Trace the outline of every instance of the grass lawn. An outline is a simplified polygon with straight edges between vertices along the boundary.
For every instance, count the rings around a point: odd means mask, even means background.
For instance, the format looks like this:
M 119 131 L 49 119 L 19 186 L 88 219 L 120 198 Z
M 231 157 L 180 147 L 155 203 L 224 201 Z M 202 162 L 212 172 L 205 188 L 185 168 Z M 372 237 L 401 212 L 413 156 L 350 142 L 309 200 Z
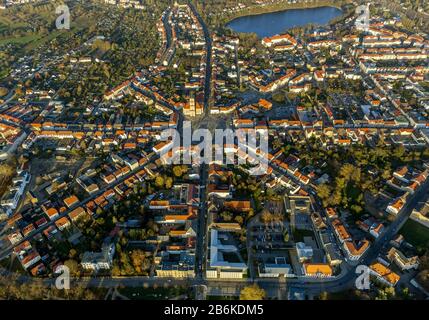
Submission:
M 25 51 L 27 52 L 45 43 L 46 42 L 50 41 L 55 38 L 60 34 L 60 31 L 58 30 L 54 30 L 48 34 L 41 36 L 36 37 L 33 41 L 26 43 Z
M 123 288 L 118 290 L 121 294 L 133 300 L 167 300 L 181 295 L 191 293 L 186 288 L 180 287 L 174 287 L 166 288 L 162 287 L 158 288 L 144 288 L 140 287 L 136 288 L 130 287 L 126 287 L 128 288 Z
M 1 79 L 7 76 L 8 74 L 9 76 L 10 68 L 5 69 L 7 68 L 3 69 L 0 69 L 0 79 Z M 2 99 L 1 97 L 0 99 Z
M 314 232 L 309 230 L 299 230 L 297 229 L 293 231 L 293 238 L 295 242 L 301 242 L 303 241 L 304 237 L 314 237 Z
M 405 240 L 415 246 L 419 252 L 421 251 L 425 251 L 425 249 L 429 248 L 429 229 L 414 221 L 409 219 L 404 225 L 399 232 L 401 234 L 405 237 Z
M 5 44 L 14 43 L 18 44 L 25 45 L 24 51 L 28 52 L 41 45 L 54 39 L 62 34 L 75 33 L 80 31 L 89 26 L 94 22 L 87 17 L 79 17 L 75 22 L 74 20 L 71 26 L 71 30 L 54 30 L 51 32 L 43 34 L 39 34 L 35 33 L 20 37 L 11 37 L 0 39 L 0 46 Z M 0 31 L 10 28 L 12 24 L 15 29 L 17 26 L 16 24 L 6 23 L 8 22 L 5 17 L 0 17 Z
M 14 37 L 2 39 L 0 41 L 0 45 L 2 45 L 10 43 L 26 44 L 31 42 L 37 40 L 39 36 L 35 34 L 32 35 L 31 35 L 20 37 Z

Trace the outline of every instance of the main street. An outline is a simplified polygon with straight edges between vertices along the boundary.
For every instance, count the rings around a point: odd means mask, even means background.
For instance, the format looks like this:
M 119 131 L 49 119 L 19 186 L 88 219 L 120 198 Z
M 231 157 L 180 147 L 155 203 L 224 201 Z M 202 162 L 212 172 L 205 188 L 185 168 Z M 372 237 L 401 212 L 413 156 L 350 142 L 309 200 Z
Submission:
M 197 234 L 196 255 L 196 274 L 198 279 L 204 278 L 205 262 L 207 259 L 206 241 L 207 237 L 207 189 L 208 167 L 206 164 L 202 164 L 200 172 L 200 206 L 198 216 L 198 230 Z
M 206 67 L 204 87 L 204 113 L 206 116 L 209 111 L 210 106 L 209 106 L 211 94 L 211 87 L 212 67 L 211 63 L 212 49 L 212 42 L 208 28 L 204 21 L 192 3 L 188 2 L 190 7 L 200 23 L 203 29 L 206 46 Z
M 207 237 L 207 188 L 208 168 L 208 164 L 201 164 L 200 173 L 200 205 L 198 217 L 198 226 L 196 250 L 196 273 L 197 279 L 204 279 L 205 262 L 207 259 L 206 245 Z M 206 118 L 210 113 L 211 82 L 212 72 L 211 60 L 212 50 L 212 42 L 208 28 L 204 21 L 192 3 L 189 2 L 188 4 L 201 25 L 203 29 L 206 46 L 206 60 L 204 86 L 204 110 L 202 118 Z M 201 124 L 201 128 L 205 127 L 206 130 L 207 128 L 205 124 Z

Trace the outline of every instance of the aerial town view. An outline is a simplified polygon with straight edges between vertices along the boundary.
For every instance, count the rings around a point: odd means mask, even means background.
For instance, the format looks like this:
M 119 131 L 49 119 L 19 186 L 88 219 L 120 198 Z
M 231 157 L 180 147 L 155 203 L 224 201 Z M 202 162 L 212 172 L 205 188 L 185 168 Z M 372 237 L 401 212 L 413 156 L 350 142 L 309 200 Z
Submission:
M 429 300 L 429 0 L 352 1 L 343 0 L 0 0 L 0 300 L 169 300 L 172 314 L 179 314 L 170 301 L 227 300 L 230 305 L 239 300 Z

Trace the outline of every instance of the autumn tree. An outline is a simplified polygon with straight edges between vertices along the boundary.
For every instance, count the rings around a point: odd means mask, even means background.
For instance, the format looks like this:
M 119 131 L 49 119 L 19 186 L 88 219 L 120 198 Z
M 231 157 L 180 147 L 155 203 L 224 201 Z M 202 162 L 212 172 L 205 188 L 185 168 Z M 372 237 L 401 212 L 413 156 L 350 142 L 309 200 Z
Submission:
M 167 189 L 171 189 L 173 185 L 173 179 L 170 177 L 166 177 L 165 182 L 165 188 Z
M 155 180 L 155 186 L 159 188 L 163 188 L 165 183 L 164 180 L 165 179 L 161 176 L 157 176 Z
M 271 222 L 273 219 L 273 215 L 267 210 L 263 210 L 263 212 L 261 214 L 261 221 L 266 224 Z
M 7 95 L 8 91 L 8 89 L 3 87 L 0 87 L 0 97 L 3 97 Z
M 175 177 L 181 177 L 185 174 L 187 173 L 188 169 L 186 165 L 178 166 L 180 165 L 173 167 L 173 173 Z
M 69 268 L 70 272 L 70 275 L 78 275 L 79 273 L 79 266 L 76 260 L 72 259 L 69 259 L 64 262 L 64 265 Z M 72 250 L 74 250 L 73 248 Z
M 240 293 L 240 300 L 262 300 L 266 297 L 266 293 L 264 289 L 260 288 L 257 284 L 252 284 L 254 285 L 247 286 L 242 289 Z

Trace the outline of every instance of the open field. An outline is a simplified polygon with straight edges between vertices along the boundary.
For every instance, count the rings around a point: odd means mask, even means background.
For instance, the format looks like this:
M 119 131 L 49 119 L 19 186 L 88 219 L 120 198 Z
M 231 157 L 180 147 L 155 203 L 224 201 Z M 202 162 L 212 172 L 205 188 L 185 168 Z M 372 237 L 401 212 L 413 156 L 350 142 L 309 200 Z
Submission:
M 429 248 L 429 229 L 416 222 L 412 220 L 408 220 L 402 228 L 399 233 L 405 237 L 406 241 L 410 243 L 414 246 L 420 251 Z

